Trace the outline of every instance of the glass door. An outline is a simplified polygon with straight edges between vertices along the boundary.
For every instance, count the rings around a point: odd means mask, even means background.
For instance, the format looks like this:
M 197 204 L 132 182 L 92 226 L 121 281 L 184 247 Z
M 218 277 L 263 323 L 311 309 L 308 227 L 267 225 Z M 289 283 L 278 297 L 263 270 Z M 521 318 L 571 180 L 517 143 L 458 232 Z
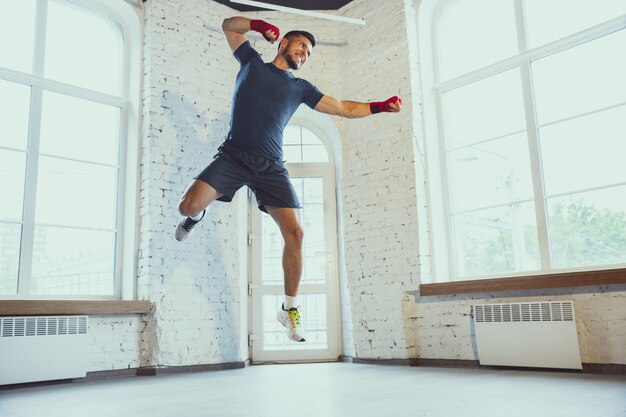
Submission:
M 255 207 L 256 201 L 251 197 L 251 232 L 249 241 L 252 255 L 249 294 L 251 298 L 251 329 L 250 342 L 253 363 L 325 360 L 335 360 L 339 354 L 339 322 L 336 241 L 336 210 L 333 178 L 328 169 L 321 170 L 321 164 L 296 164 L 287 167 L 302 206 L 299 217 L 304 230 L 303 255 L 303 272 L 298 295 L 298 303 L 301 308 L 304 343 L 294 342 L 288 339 L 284 327 L 276 320 L 276 313 L 281 307 L 284 298 L 282 260 L 283 240 L 278 227 L 272 218 Z

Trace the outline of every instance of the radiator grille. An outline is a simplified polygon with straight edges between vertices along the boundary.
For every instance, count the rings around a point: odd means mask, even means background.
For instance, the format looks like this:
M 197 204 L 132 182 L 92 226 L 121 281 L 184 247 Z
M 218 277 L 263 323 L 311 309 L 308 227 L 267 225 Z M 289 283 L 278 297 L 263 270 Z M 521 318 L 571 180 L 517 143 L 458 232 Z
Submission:
M 574 369 L 582 369 L 579 344 L 572 300 L 566 301 L 550 301 L 485 304 L 472 305 L 476 348 L 481 365 Z
M 475 322 L 480 323 L 503 322 L 528 322 L 551 321 L 573 321 L 573 302 L 568 301 L 564 302 L 543 302 L 521 303 L 493 304 L 474 305 Z
M 88 320 L 87 316 L 55 316 L 53 317 L 10 317 L 0 318 L 0 337 L 42 336 L 87 334 L 87 327 Z

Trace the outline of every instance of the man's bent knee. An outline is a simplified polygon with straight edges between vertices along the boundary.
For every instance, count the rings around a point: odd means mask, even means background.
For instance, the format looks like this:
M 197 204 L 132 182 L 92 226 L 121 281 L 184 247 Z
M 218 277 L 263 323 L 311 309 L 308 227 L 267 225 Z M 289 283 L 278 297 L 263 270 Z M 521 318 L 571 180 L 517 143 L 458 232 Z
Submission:
M 182 216 L 192 216 L 198 214 L 203 211 L 206 207 L 188 198 L 183 197 L 179 204 L 178 209 Z
M 181 215 L 186 216 L 193 216 L 200 213 L 212 202 L 222 196 L 222 194 L 218 192 L 210 185 L 202 181 L 194 180 L 185 193 L 179 203 L 178 208 Z

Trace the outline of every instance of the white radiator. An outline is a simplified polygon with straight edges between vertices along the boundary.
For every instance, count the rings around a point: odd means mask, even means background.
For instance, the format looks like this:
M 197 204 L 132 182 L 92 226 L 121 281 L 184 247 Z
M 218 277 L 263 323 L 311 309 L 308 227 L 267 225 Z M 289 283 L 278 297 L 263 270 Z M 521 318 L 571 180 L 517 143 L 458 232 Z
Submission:
M 538 302 L 474 305 L 474 322 L 477 348 L 480 364 L 487 365 L 575 369 L 582 369 L 572 300 L 561 302 Z
M 0 385 L 73 378 L 85 377 L 87 370 L 87 341 L 88 316 L 49 316 L 45 317 L 0 317 Z

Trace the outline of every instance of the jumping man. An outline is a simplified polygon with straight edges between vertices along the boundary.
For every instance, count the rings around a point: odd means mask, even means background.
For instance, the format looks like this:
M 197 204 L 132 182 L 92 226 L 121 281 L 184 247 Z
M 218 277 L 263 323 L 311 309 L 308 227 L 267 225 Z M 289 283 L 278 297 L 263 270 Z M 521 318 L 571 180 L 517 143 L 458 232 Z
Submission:
M 229 45 L 240 65 L 235 84 L 230 129 L 227 139 L 220 147 L 212 163 L 197 176 L 185 192 L 179 204 L 179 210 L 183 218 L 177 226 L 175 237 L 179 241 L 185 240 L 199 221 L 204 217 L 207 206 L 216 200 L 230 202 L 238 189 L 245 185 L 254 192 L 259 209 L 269 214 L 276 221 L 284 240 L 283 263 L 285 299 L 276 319 L 284 325 L 291 341 L 305 342 L 300 332 L 300 314 L 296 301 L 302 270 L 302 253 L 303 231 L 299 223 L 296 210 L 301 207 L 282 160 L 283 130 L 301 103 L 322 113 L 350 118 L 358 118 L 381 112 L 399 112 L 403 104 L 396 95 L 383 102 L 368 103 L 336 99 L 324 94 L 308 81 L 295 77 L 291 71 L 299 69 L 309 59 L 316 42 L 313 35 L 304 31 L 290 31 L 280 40 L 277 54 L 272 62 L 265 63 L 244 35 L 251 30 L 259 32 L 272 44 L 279 39 L 279 29 L 264 21 L 238 17 L 224 19 L 222 28 Z

